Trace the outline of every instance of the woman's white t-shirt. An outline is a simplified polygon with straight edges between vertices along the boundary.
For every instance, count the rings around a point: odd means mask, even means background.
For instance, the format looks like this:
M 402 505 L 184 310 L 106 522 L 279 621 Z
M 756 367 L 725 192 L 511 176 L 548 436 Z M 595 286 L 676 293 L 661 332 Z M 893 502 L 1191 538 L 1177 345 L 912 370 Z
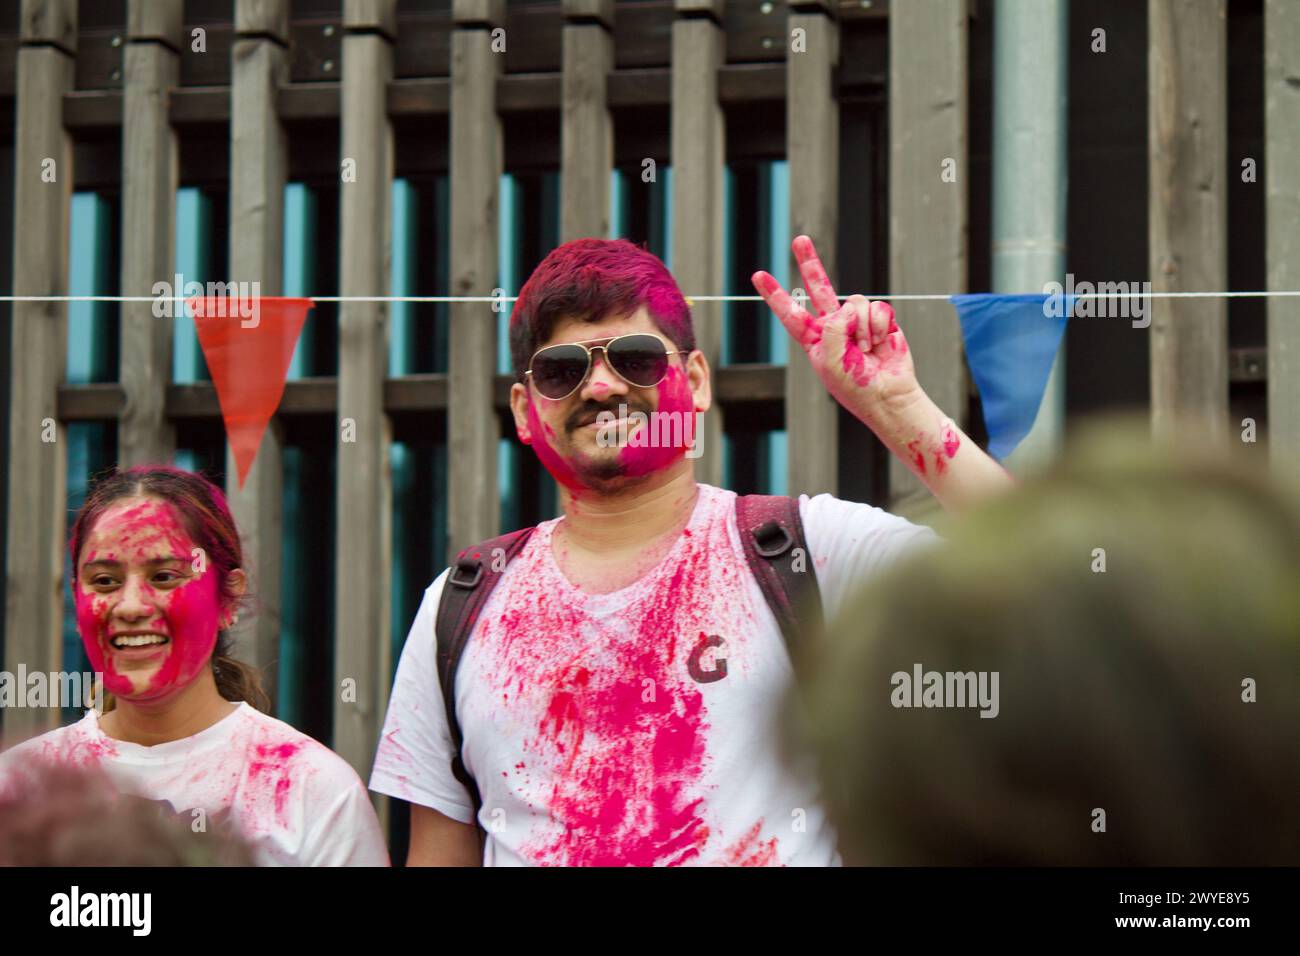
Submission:
M 551 539 L 557 520 L 542 523 L 508 566 L 477 621 L 456 676 L 456 712 L 464 734 L 464 758 L 483 796 L 477 820 L 486 830 L 485 865 L 837 865 L 840 860 L 811 765 L 792 767 L 782 758 L 777 722 L 794 675 L 780 629 L 748 567 L 735 520 L 735 493 L 703 484 L 688 526 L 662 563 L 632 585 L 609 594 L 589 595 L 571 584 L 553 561 Z M 470 797 L 450 771 L 453 749 L 439 683 L 435 626 L 446 571 L 426 590 L 399 664 L 369 787 L 467 823 L 476 819 Z M 810 554 L 802 557 L 818 581 L 827 615 L 833 619 L 855 587 L 906 552 L 938 539 L 932 531 L 867 505 L 822 495 L 798 500 Z
M 166 803 L 177 813 L 189 818 L 196 809 L 235 828 L 252 846 L 260 865 L 314 866 L 327 865 L 388 866 L 389 858 L 377 818 L 363 783 L 348 763 L 328 748 L 284 722 L 241 702 L 231 713 L 203 731 L 184 739 L 148 746 L 117 740 L 104 734 L 92 709 L 79 721 L 19 744 L 0 756 L 0 771 L 19 769 L 29 761 L 98 768 L 123 792 Z

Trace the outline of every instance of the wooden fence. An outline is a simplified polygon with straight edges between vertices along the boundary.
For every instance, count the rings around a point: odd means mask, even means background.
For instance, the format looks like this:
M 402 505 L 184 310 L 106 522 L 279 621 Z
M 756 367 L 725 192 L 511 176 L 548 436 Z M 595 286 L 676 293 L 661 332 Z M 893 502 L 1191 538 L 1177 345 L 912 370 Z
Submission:
M 508 6 L 500 0 L 457 0 L 439 13 L 389 0 L 344 0 L 341 15 L 291 18 L 289 0 L 235 0 L 233 22 L 191 22 L 204 4 L 177 0 L 128 0 L 126 21 L 112 30 L 79 31 L 76 0 L 23 0 L 15 61 L 14 294 L 57 296 L 68 289 L 68 228 L 74 161 L 117 166 L 122 198 L 121 294 L 149 296 L 154 281 L 172 278 L 178 172 L 183 154 L 191 177 L 229 183 L 229 280 L 259 282 L 264 295 L 282 292 L 283 194 L 290 175 L 337 175 L 340 161 L 353 161 L 357 176 L 340 189 L 339 291 L 342 296 L 388 295 L 391 186 L 397 167 L 450 170 L 451 294 L 489 296 L 497 282 L 499 175 L 530 152 L 559 156 L 562 239 L 609 232 L 611 168 L 655 156 L 672 162 L 675 277 L 688 294 L 722 288 L 724 220 L 720 186 L 727 161 L 737 155 L 785 157 L 790 165 L 790 234 L 812 233 L 833 278 L 839 274 L 845 195 L 839 138 L 844 104 L 874 102 L 881 118 L 878 147 L 854 178 L 888 155 L 888 220 L 875 224 L 894 293 L 966 292 L 969 218 L 967 190 L 937 188 L 941 162 L 968 160 L 968 28 L 976 3 L 935 0 L 779 4 L 714 0 L 638 3 L 585 0 Z M 386 375 L 386 304 L 348 302 L 340 307 L 338 376 L 290 382 L 245 487 L 228 490 L 260 583 L 262 612 L 244 635 L 242 653 L 259 665 L 277 656 L 282 421 L 308 415 L 353 419 L 357 441 L 338 445 L 335 530 L 340 569 L 366 567 L 335 590 L 335 677 L 355 680 L 357 700 L 335 702 L 333 747 L 367 774 L 388 697 L 391 488 L 388 463 L 393 417 L 413 413 L 446 416 L 452 549 L 498 533 L 497 438 L 510 380 L 496 373 L 497 326 L 487 304 L 453 304 L 447 374 Z M 123 305 L 120 382 L 89 385 L 66 384 L 66 306 L 28 301 L 12 306 L 8 463 L 5 668 L 59 669 L 66 508 L 64 426 L 71 421 L 116 421 L 122 464 L 168 458 L 177 423 L 220 416 L 212 386 L 171 381 L 171 324 L 153 319 L 147 303 Z M 1225 289 L 1225 117 L 1223 0 L 1150 0 L 1151 273 L 1161 289 Z M 842 418 L 805 363 L 718 366 L 723 324 L 716 303 L 695 306 L 698 340 L 715 367 L 720 414 L 712 414 L 698 476 L 719 483 L 722 420 L 772 410 L 788 432 L 789 492 L 836 491 Z M 1300 5 L 1267 0 L 1268 283 L 1274 289 L 1300 286 L 1300 93 L 1295 88 Z M 1190 410 L 1226 429 L 1229 367 L 1223 300 L 1156 306 L 1151 365 L 1153 416 Z M 970 391 L 957 322 L 946 302 L 909 309 L 908 331 L 926 389 L 962 420 Z M 1268 384 L 1273 448 L 1281 455 L 1300 447 L 1300 302 L 1274 299 L 1269 312 Z M 295 148 L 292 133 L 338 123 L 340 156 Z M 37 731 L 53 712 L 11 711 L 5 731 Z M 889 480 L 895 500 L 917 492 L 911 474 L 895 466 Z M 120 129 L 120 155 L 104 148 L 103 133 Z M 201 147 L 228 134 L 229 156 Z M 206 53 L 194 52 L 195 29 L 203 29 Z M 52 184 L 41 177 L 51 159 L 59 173 Z M 882 198 L 885 178 L 864 176 Z M 796 29 L 808 52 L 790 51 Z

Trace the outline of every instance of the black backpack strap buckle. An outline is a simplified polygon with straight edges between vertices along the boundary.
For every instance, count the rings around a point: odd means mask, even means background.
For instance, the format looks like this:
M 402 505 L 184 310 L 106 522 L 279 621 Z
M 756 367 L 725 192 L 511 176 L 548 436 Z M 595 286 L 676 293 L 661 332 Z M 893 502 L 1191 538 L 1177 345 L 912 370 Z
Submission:
M 466 589 L 472 589 L 478 586 L 483 576 L 483 564 L 481 559 L 464 557 L 459 557 L 447 580 L 454 586 Z
M 751 530 L 754 540 L 755 549 L 763 558 L 772 559 L 780 556 L 793 547 L 794 539 L 787 529 L 776 520 L 770 520 L 765 523 Z

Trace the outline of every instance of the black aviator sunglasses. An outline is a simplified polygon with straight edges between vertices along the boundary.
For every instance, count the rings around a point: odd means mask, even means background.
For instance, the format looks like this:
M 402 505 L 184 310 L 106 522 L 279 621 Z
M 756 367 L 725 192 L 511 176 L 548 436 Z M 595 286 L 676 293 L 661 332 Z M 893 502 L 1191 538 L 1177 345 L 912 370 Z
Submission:
M 650 333 L 633 333 L 613 337 L 600 344 L 588 344 L 598 340 L 557 344 L 539 349 L 533 356 L 524 377 L 530 376 L 540 395 L 551 400 L 563 400 L 581 387 L 590 373 L 593 363 L 592 352 L 604 350 L 607 365 L 628 384 L 639 387 L 652 387 L 659 384 L 667 374 L 670 355 L 686 354 L 686 350 L 671 350 L 660 337 Z

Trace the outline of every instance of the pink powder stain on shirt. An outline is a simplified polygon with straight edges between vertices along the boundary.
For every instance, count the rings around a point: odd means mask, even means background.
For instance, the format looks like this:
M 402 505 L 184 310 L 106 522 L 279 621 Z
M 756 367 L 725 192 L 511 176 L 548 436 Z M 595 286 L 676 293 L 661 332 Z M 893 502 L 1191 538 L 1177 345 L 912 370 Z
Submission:
M 557 752 L 562 758 L 550 805 L 572 834 L 540 849 L 539 857 L 544 861 L 574 865 L 628 865 L 679 864 L 698 855 L 707 831 L 699 812 L 703 798 L 687 794 L 687 785 L 699 777 L 704 764 L 704 701 L 698 689 L 689 687 L 667 668 L 676 655 L 676 635 L 663 635 L 649 614 L 636 627 L 634 641 L 619 648 L 613 678 L 593 687 L 590 670 L 580 667 L 555 676 L 551 700 L 538 731 L 536 746 Z M 655 693 L 646 701 L 647 679 Z M 680 576 L 670 587 L 680 589 Z
M 305 811 L 309 808 L 313 783 L 322 770 L 321 756 L 326 748 L 286 727 L 238 711 L 221 722 L 231 735 L 222 747 L 215 749 L 190 738 L 165 745 L 173 752 L 146 777 L 137 780 L 126 772 L 124 788 L 154 800 L 165 800 L 186 818 L 195 809 L 205 810 L 209 826 L 228 818 L 239 831 L 258 846 L 283 842 L 276 834 L 301 835 L 316 822 Z M 124 769 L 117 741 L 105 736 L 92 718 L 88 718 L 30 742 L 42 761 L 79 766 L 99 763 L 116 782 Z
M 693 640 L 703 626 L 715 630 L 708 615 L 722 594 L 743 592 L 735 583 L 742 570 L 719 556 L 719 532 L 681 538 L 677 548 L 618 612 L 603 618 L 586 617 L 571 585 L 557 580 L 548 554 L 549 534 L 536 536 L 520 557 L 502 612 L 485 620 L 474 640 L 484 657 L 483 672 L 512 692 L 508 719 L 537 727 L 524 748 L 537 755 L 517 785 L 521 797 L 542 794 L 547 815 L 519 851 L 541 865 L 679 865 L 700 858 L 712 830 L 706 816 L 709 720 L 702 686 L 689 677 L 684 640 Z M 730 657 L 743 665 L 743 634 L 729 634 Z
M 726 849 L 723 858 L 724 865 L 748 867 L 770 866 L 778 862 L 777 838 L 773 837 L 765 841 L 759 840 L 764 820 L 760 819 L 737 841 Z
M 260 802 L 270 796 L 273 801 L 276 819 L 287 826 L 286 811 L 287 801 L 293 788 L 292 760 L 301 748 L 301 744 L 292 741 L 276 744 L 254 744 L 248 767 L 247 779 L 254 789 L 252 797 Z
M 108 777 L 97 777 L 99 773 L 108 771 L 119 754 L 115 741 L 99 729 L 91 715 L 81 721 L 16 744 L 2 754 L 5 759 L 0 761 L 0 800 L 21 792 L 29 773 L 35 773 L 39 768 L 57 766 L 74 768 L 85 773 L 87 783 L 97 779 L 112 780 Z
M 393 726 L 391 730 L 384 734 L 384 741 L 390 757 L 398 762 L 410 765 L 413 761 L 410 753 L 402 743 L 399 737 L 401 730 L 400 726 Z
M 116 742 L 101 731 L 95 735 L 80 733 L 74 726 L 65 737 L 42 741 L 40 754 L 42 761 L 56 762 L 81 768 L 99 766 L 119 756 Z M 61 739 L 62 744 L 54 742 Z

